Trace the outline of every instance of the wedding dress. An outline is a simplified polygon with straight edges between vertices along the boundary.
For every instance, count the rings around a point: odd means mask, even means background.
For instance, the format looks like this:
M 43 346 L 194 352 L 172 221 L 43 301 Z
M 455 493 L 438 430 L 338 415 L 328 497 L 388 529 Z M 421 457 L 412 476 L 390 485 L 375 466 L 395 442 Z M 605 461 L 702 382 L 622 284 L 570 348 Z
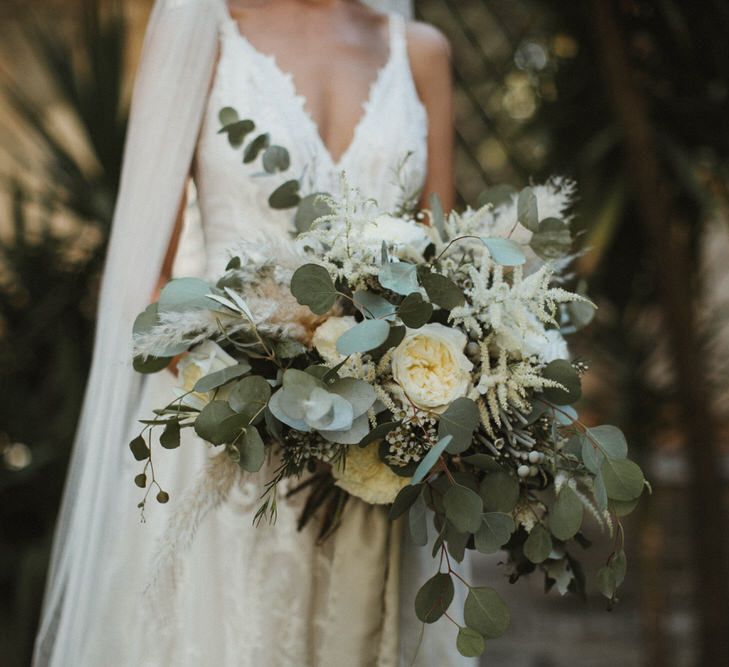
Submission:
M 204 478 L 212 450 L 188 431 L 180 449 L 170 452 L 155 448 L 157 474 L 172 498 L 166 506 L 148 503 L 144 524 L 135 510 L 141 491 L 131 482 L 139 467 L 128 454 L 115 474 L 129 483 L 115 485 L 114 515 L 103 517 L 106 562 L 86 584 L 93 592 L 93 613 L 88 615 L 82 637 L 73 640 L 74 667 L 259 666 L 263 667 L 424 666 L 471 665 L 455 651 L 456 628 L 444 619 L 422 631 L 412 606 L 416 590 L 438 567 L 428 548 L 415 547 L 386 521 L 384 510 L 350 499 L 341 528 L 323 545 L 317 546 L 315 527 L 295 529 L 302 501 L 280 497 L 276 525 L 251 526 L 266 475 Z M 272 210 L 267 197 L 284 179 L 300 178 L 303 192 L 338 192 L 343 171 L 350 184 L 376 200 L 383 211 L 393 211 L 423 185 L 426 167 L 427 116 L 414 85 L 408 60 L 404 19 L 390 15 L 390 57 L 375 76 L 350 143 L 341 156 L 331 155 L 291 75 L 281 70 L 274 58 L 255 49 L 225 10 L 218 13 L 219 58 L 197 142 L 194 179 L 197 186 L 204 243 L 183 247 L 180 252 L 198 259 L 209 279 L 219 276 L 238 240 L 267 242 L 292 238 L 292 212 Z M 285 174 L 262 176 L 256 164 L 245 165 L 219 130 L 218 110 L 229 105 L 291 152 L 291 167 Z M 138 419 L 150 418 L 151 409 L 171 401 L 176 378 L 167 371 L 143 379 L 136 411 L 130 418 L 123 444 L 140 432 Z M 38 664 L 72 665 L 62 657 L 43 655 L 39 649 Z M 199 479 L 210 479 L 207 488 L 194 490 Z

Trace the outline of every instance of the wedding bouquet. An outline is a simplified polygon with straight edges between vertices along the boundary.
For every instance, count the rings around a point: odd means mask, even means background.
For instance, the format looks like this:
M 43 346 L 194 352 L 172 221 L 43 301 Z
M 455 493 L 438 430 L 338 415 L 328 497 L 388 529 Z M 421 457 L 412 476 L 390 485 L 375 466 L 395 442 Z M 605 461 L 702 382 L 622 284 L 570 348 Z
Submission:
M 615 536 L 615 547 L 596 577 L 601 592 L 613 602 L 626 570 L 620 517 L 633 509 L 646 484 L 640 468 L 627 457 L 627 442 L 616 426 L 584 426 L 572 405 L 579 399 L 586 363 L 571 360 L 564 336 L 589 321 L 594 307 L 585 296 L 565 288 L 572 242 L 569 224 L 562 219 L 572 197 L 572 184 L 558 180 L 517 193 L 502 187 L 487 193 L 479 208 L 444 215 L 436 198 L 425 214 L 383 214 L 344 181 L 338 196 L 316 194 L 304 201 L 311 218 L 292 243 L 240 244 L 217 284 L 191 278 L 173 279 L 134 324 L 136 367 L 140 372 L 158 372 L 180 353 L 178 394 L 131 443 L 132 454 L 145 465 L 135 482 L 147 491 L 165 503 L 170 497 L 158 484 L 152 464 L 153 429 L 160 429 L 159 444 L 167 449 L 179 446 L 181 429 L 189 428 L 247 473 L 270 474 L 255 520 L 275 520 L 278 484 L 293 477 L 308 494 L 300 523 L 319 515 L 322 540 L 335 530 L 348 497 L 388 506 L 390 519 L 404 518 L 414 543 L 431 546 L 438 572 L 419 589 L 414 608 L 419 620 L 431 624 L 447 613 L 457 584 L 469 588 L 456 645 L 464 656 L 481 655 L 487 640 L 503 635 L 509 623 L 509 610 L 494 589 L 467 584 L 450 565 L 471 549 L 487 554 L 505 551 L 513 579 L 538 569 L 560 593 L 583 591 L 585 577 L 569 546 L 588 543 L 580 531 L 586 512 Z

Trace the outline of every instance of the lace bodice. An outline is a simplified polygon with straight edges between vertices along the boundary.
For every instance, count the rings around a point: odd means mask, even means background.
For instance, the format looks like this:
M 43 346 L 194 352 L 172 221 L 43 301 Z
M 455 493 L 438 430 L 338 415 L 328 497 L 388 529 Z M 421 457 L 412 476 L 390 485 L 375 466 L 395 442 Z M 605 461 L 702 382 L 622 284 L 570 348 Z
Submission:
M 292 211 L 274 211 L 268 204 L 268 196 L 278 185 L 292 178 L 300 179 L 302 195 L 317 192 L 338 193 L 341 174 L 345 172 L 350 184 L 376 200 L 383 211 L 392 211 L 421 188 L 425 177 L 427 154 L 427 116 L 417 94 L 408 59 L 404 20 L 398 15 L 389 16 L 390 52 L 387 61 L 374 78 L 350 143 L 338 161 L 333 158 L 321 137 L 318 127 L 306 108 L 306 100 L 296 90 L 292 76 L 279 67 L 274 57 L 257 50 L 240 32 L 237 23 L 227 14 L 221 19 L 221 42 L 220 57 L 198 146 L 195 174 L 207 251 L 207 273 L 212 277 L 222 269 L 228 256 L 228 249 L 241 237 L 247 240 L 290 234 L 293 229 Z M 263 176 L 259 161 L 242 165 L 241 152 L 231 148 L 224 135 L 220 135 L 219 110 L 227 106 L 235 107 L 241 118 L 248 118 L 256 122 L 256 132 L 270 133 L 272 142 L 288 148 L 292 166 L 284 173 Z

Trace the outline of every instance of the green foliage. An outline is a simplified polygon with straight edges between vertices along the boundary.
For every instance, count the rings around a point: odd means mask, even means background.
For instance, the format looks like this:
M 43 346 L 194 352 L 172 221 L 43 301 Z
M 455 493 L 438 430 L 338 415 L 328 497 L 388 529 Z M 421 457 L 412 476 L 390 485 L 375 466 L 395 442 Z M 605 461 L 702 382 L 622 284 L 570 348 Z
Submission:
M 297 269 L 293 275 L 291 283 L 291 292 L 300 304 L 308 306 L 315 314 L 324 314 L 332 308 L 336 300 L 336 290 L 333 282 L 328 272 L 324 267 L 313 264 L 307 264 Z
M 290 180 L 285 182 L 275 189 L 270 196 L 268 202 L 270 207 L 276 210 L 280 210 L 289 209 L 298 206 L 301 201 L 299 193 L 300 185 L 297 180 Z
M 423 272 L 420 276 L 420 280 L 431 302 L 446 310 L 451 310 L 465 303 L 465 296 L 462 290 L 450 279 L 442 275 L 431 272 Z
M 446 517 L 460 533 L 475 533 L 481 527 L 481 514 L 483 510 L 483 501 L 477 493 L 466 487 L 455 484 L 448 489 L 443 500 Z
M 474 431 L 479 424 L 479 415 L 477 406 L 473 400 L 466 398 L 459 398 L 454 401 L 440 417 L 438 428 L 438 435 L 440 439 L 449 435 L 453 438 L 446 451 L 452 454 L 458 454 L 463 452 L 471 446 Z
M 533 232 L 538 232 L 539 220 L 537 199 L 532 189 L 527 187 L 519 193 L 517 201 L 517 219 L 520 224 Z
M 403 296 L 406 296 L 418 290 L 417 268 L 416 265 L 405 262 L 394 261 L 396 262 L 389 262 L 383 266 L 378 276 L 379 282 L 383 287 Z
M 486 639 L 498 638 L 505 633 L 510 623 L 510 614 L 507 606 L 497 592 L 493 589 L 484 587 L 470 589 L 464 606 L 464 619 L 467 627 L 473 630 Z
M 430 319 L 433 312 L 433 308 L 432 304 L 424 300 L 422 296 L 419 292 L 414 292 L 405 297 L 397 310 L 398 315 L 406 326 L 412 329 L 417 329 L 423 327 Z
M 505 472 L 497 472 L 486 475 L 480 485 L 479 492 L 483 501 L 485 511 L 490 512 L 497 512 L 508 513 L 513 510 L 519 498 L 520 492 L 520 488 L 518 480 L 512 474 Z
M 582 503 L 577 495 L 569 486 L 564 486 L 557 495 L 555 503 L 549 516 L 549 526 L 552 534 L 560 540 L 565 541 L 571 539 L 578 531 L 582 523 L 584 509 Z
M 414 544 L 421 547 L 426 545 L 428 540 L 427 525 L 427 507 L 422 493 L 419 493 L 410 507 L 408 514 L 408 527 L 411 538 Z
M 511 516 L 505 513 L 497 512 L 488 512 L 482 515 L 482 521 L 478 530 L 475 534 L 475 546 L 478 551 L 485 554 L 491 554 L 497 552 L 502 546 L 508 542 L 515 529 L 515 524 Z
M 390 332 L 390 326 L 388 322 L 383 320 L 366 320 L 359 323 L 342 334 L 338 339 L 336 344 L 336 348 L 339 353 L 345 356 L 370 351 L 380 346 L 388 339 Z
M 427 581 L 420 589 L 416 595 L 415 602 L 415 608 L 416 614 L 419 620 L 424 623 L 433 623 L 443 616 L 448 609 L 453 600 L 455 591 L 453 581 L 450 574 L 440 572 Z
M 524 264 L 526 260 L 526 256 L 520 246 L 513 240 L 495 237 L 482 237 L 481 239 L 488 250 L 493 261 L 504 266 L 516 266 Z
M 411 480 L 411 484 L 415 485 L 423 481 L 433 468 L 452 440 L 452 436 L 448 435 L 440 439 L 427 453 L 420 462 Z
M 538 564 L 544 562 L 549 556 L 552 550 L 552 540 L 548 530 L 541 524 L 537 524 L 531 531 L 523 547 L 524 555 L 533 563 Z
M 457 648 L 460 654 L 466 657 L 478 657 L 484 653 L 486 646 L 484 638 L 477 632 L 467 627 L 460 627 L 457 637 Z
M 301 233 L 309 230 L 314 222 L 318 219 L 332 213 L 332 209 L 326 201 L 322 193 L 313 193 L 302 198 L 298 205 L 294 221 L 297 232 Z
M 423 490 L 423 485 L 407 485 L 400 491 L 391 506 L 388 515 L 390 520 L 395 520 L 407 512 L 421 494 Z
M 246 361 L 239 362 L 239 363 L 201 377 L 194 385 L 193 391 L 203 393 L 212 391 L 249 372 L 251 368 L 250 364 Z
M 554 218 L 546 218 L 539 223 L 538 230 L 535 232 L 530 241 L 530 246 L 535 253 L 541 258 L 545 260 L 553 260 L 562 258 L 568 254 L 572 245 L 572 237 L 568 226 L 561 220 Z
M 545 378 L 559 383 L 565 389 L 557 388 L 546 388 L 543 393 L 546 400 L 556 405 L 561 406 L 575 403 L 582 395 L 580 376 L 569 361 L 559 359 L 551 362 L 544 368 L 542 374 Z
M 171 420 L 166 425 L 160 437 L 160 443 L 163 448 L 168 449 L 177 449 L 180 445 L 180 426 L 179 422 L 175 420 Z

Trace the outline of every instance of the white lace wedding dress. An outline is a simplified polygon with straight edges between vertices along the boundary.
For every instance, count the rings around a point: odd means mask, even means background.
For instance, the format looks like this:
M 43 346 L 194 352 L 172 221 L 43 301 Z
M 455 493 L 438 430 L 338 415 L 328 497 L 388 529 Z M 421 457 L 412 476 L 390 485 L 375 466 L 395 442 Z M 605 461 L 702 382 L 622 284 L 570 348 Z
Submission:
M 155 449 L 157 473 L 172 499 L 165 507 L 150 501 L 143 524 L 134 509 L 141 493 L 131 482 L 139 467 L 131 458 L 119 473 L 129 480 L 125 513 L 107 518 L 114 547 L 114 566 L 105 570 L 101 581 L 89 582 L 105 600 L 86 635 L 84 666 L 335 667 L 411 665 L 422 629 L 412 608 L 415 591 L 437 569 L 428 549 L 415 548 L 403 537 L 400 572 L 376 571 L 365 557 L 357 570 L 358 554 L 373 549 L 386 556 L 392 536 L 381 529 L 382 508 L 367 508 L 352 500 L 358 528 L 336 534 L 322 546 L 316 546 L 314 527 L 296 531 L 300 500 L 280 500 L 277 524 L 252 527 L 263 479 L 244 476 L 235 482 L 231 492 L 201 520 L 193 540 L 178 542 L 174 565 L 164 560 L 158 582 L 146 589 L 163 552 L 170 518 L 198 511 L 185 495 L 210 456 L 210 450 L 186 431 L 182 448 L 173 452 Z M 183 248 L 183 252 L 200 254 L 210 278 L 220 274 L 236 241 L 291 237 L 292 213 L 271 210 L 266 200 L 274 188 L 289 177 L 301 178 L 303 192 L 337 191 L 341 172 L 345 171 L 350 183 L 376 199 L 384 210 L 395 210 L 404 195 L 418 191 L 425 177 L 427 118 L 413 83 L 407 55 L 404 21 L 397 15 L 390 18 L 390 58 L 377 74 L 349 147 L 338 160 L 331 155 L 292 80 L 271 57 L 256 50 L 240 33 L 236 23 L 225 14 L 220 25 L 220 57 L 198 145 L 195 176 L 205 245 Z M 292 165 L 286 175 L 261 177 L 259 166 L 245 165 L 219 132 L 218 110 L 230 105 L 291 152 Z M 444 619 L 426 629 L 415 665 L 435 667 L 472 664 L 455 652 L 456 627 Z M 139 419 L 149 417 L 151 408 L 169 402 L 176 379 L 167 371 L 145 379 Z M 393 635 L 382 627 L 385 616 L 399 629 L 399 649 L 386 648 Z M 363 647 L 363 654 L 341 655 L 339 647 L 351 632 L 358 638 L 343 645 Z M 354 580 L 336 579 L 337 559 L 345 559 Z M 385 575 L 398 585 L 399 595 L 386 594 Z M 377 612 L 364 619 L 359 611 L 363 604 Z M 129 439 L 139 432 L 138 424 L 130 424 Z

